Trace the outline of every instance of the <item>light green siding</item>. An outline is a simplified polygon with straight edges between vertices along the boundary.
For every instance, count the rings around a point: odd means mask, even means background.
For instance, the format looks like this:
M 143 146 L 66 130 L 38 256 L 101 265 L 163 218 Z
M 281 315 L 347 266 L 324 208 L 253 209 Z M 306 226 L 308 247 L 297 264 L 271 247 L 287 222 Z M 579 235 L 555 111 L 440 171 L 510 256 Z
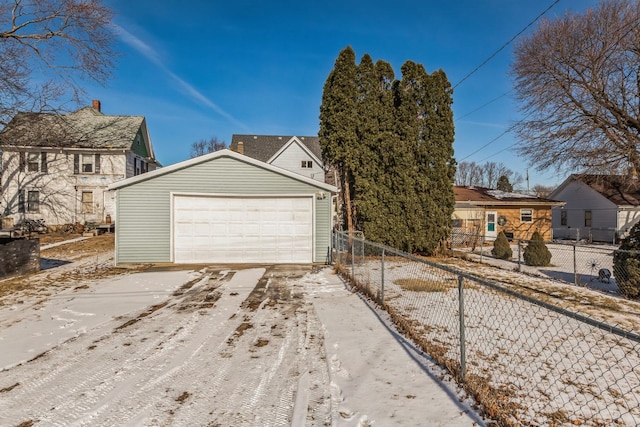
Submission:
M 314 194 L 324 190 L 280 173 L 229 157 L 222 156 L 208 161 L 149 178 L 117 189 L 116 259 L 116 263 L 171 262 L 171 193 L 187 193 L 249 195 L 288 194 Z M 315 205 L 315 251 L 314 262 L 325 262 L 331 240 L 331 194 L 324 199 L 317 199 Z

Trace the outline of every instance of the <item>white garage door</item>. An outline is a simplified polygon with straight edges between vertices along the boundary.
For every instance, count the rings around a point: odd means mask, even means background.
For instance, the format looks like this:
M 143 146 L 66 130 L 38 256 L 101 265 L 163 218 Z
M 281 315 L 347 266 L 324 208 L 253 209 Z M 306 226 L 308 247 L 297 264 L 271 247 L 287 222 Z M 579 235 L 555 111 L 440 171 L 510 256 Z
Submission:
M 313 221 L 313 197 L 212 197 L 175 195 L 174 200 L 174 262 L 180 263 L 312 263 Z

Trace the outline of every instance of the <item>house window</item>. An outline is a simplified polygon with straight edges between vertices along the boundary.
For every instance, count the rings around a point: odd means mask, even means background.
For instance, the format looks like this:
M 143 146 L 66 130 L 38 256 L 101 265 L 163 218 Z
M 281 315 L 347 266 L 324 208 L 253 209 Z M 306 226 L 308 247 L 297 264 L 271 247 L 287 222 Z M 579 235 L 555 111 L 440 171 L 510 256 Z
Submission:
M 142 174 L 144 171 L 144 162 L 141 160 L 143 159 L 134 158 L 134 175 L 137 175 L 135 176 Z
M 78 174 L 82 173 L 84 174 L 89 173 L 94 174 L 92 173 L 99 174 L 100 172 L 100 154 L 74 154 L 74 174 Z
M 82 197 L 81 202 L 82 200 L 82 213 L 87 214 L 92 214 L 93 212 L 93 193 L 89 191 L 83 191 L 81 197 Z
M 40 153 L 28 153 L 28 160 L 27 167 L 29 172 L 37 172 L 39 171 L 40 161 Z
M 27 212 L 32 212 L 36 213 L 39 212 L 39 192 L 37 191 L 28 191 L 27 194 Z
M 592 211 L 588 210 L 587 209 L 584 213 L 584 226 L 587 227 L 591 227 L 592 223 Z
M 562 226 L 566 226 L 567 224 L 567 211 L 565 210 L 563 210 L 559 213 L 561 213 L 560 218 L 561 224 Z
M 462 228 L 463 226 L 463 219 L 458 218 L 454 218 L 453 220 L 452 218 L 452 227 L 457 228 Z
M 95 159 L 93 155 L 90 155 L 85 154 L 81 155 L 82 161 L 81 165 L 82 167 L 82 173 L 93 173 L 94 169 L 94 161 Z
M 313 167 L 313 163 L 312 161 L 304 160 L 301 163 L 301 167 L 304 168 L 311 168 Z
M 20 164 L 20 170 L 22 171 L 26 170 L 30 172 L 38 172 L 47 173 L 47 153 L 43 152 L 40 153 L 36 152 L 29 153 L 21 153 Z
M 534 222 L 533 221 L 533 210 L 531 209 L 521 209 L 521 222 L 526 223 Z

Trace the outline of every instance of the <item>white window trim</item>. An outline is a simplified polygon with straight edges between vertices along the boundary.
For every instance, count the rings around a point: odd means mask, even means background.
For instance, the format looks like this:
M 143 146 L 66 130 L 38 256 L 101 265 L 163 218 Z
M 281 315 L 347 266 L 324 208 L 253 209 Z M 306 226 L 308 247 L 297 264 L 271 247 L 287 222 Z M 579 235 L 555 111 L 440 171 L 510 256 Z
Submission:
M 521 223 L 532 223 L 534 214 L 533 209 L 520 209 L 520 219 Z M 523 217 L 525 212 L 529 212 L 530 214 L 530 220 L 524 220 Z
M 91 174 L 95 173 L 95 154 L 81 154 L 80 157 L 80 173 L 83 174 Z M 91 167 L 91 171 L 86 171 L 85 169 L 85 165 L 89 165 L 90 163 Z M 90 159 L 90 161 L 85 161 L 85 159 Z

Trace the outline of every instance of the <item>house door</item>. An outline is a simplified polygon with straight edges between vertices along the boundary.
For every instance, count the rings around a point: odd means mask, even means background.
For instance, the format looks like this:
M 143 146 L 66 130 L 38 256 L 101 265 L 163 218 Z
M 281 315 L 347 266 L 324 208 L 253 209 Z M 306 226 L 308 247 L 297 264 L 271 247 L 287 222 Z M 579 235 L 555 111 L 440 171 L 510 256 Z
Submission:
M 493 211 L 489 212 L 486 212 L 486 218 L 485 225 L 486 223 L 485 235 L 488 237 L 497 237 L 497 212 Z

